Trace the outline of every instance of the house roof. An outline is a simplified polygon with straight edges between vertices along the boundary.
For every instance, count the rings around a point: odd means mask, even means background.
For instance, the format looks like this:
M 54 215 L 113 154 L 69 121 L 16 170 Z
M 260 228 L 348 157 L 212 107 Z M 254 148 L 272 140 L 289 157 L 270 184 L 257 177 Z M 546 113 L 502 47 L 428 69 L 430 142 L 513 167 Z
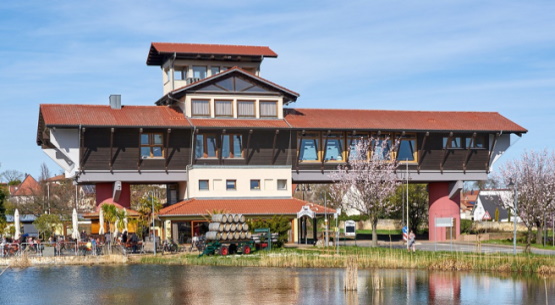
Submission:
M 11 193 L 11 196 L 31 196 L 38 195 L 40 191 L 40 185 L 31 175 L 27 175 L 22 183 L 18 186 L 17 186 L 13 189 L 13 193 Z
M 268 57 L 276 58 L 278 55 L 267 46 L 232 45 L 212 44 L 177 43 L 176 43 L 152 42 L 147 59 L 147 65 L 162 65 L 166 57 L 175 55 L 176 57 L 186 55 L 196 58 L 203 55 L 213 56 L 235 56 L 233 59 L 240 60 L 241 58 L 237 56 L 243 56 L 250 58 L 261 60 L 261 58 Z M 230 58 L 224 57 L 219 58 L 223 60 Z
M 56 126 L 60 127 L 95 126 L 117 126 L 125 127 L 129 126 L 160 127 L 189 127 L 190 125 L 180 110 L 170 107 L 144 106 L 124 106 L 120 109 L 114 109 L 107 105 L 82 105 L 60 104 L 40 104 L 40 115 L 47 127 Z
M 317 214 L 324 214 L 326 211 L 325 207 L 295 198 L 279 199 L 200 199 L 196 199 L 192 198 L 175 204 L 162 209 L 159 213 L 160 217 L 179 216 L 202 216 L 206 215 L 211 211 L 226 211 L 230 213 L 236 213 L 246 215 L 295 215 L 306 205 L 310 206 L 311 210 Z M 327 208 L 327 213 L 331 214 L 337 212 L 333 209 Z
M 219 119 L 214 119 L 208 118 L 204 119 L 194 118 L 189 119 L 194 127 L 211 128 L 289 128 L 289 125 L 282 119 Z
M 499 219 L 507 219 L 508 217 L 508 213 L 507 209 L 503 207 L 503 203 L 501 197 L 498 195 L 481 195 L 480 194 L 479 199 L 485 211 L 487 211 L 492 219 L 496 218 L 495 217 L 495 213 L 496 209 L 499 209 Z
M 289 101 L 295 101 L 300 95 L 296 92 L 279 85 L 261 77 L 248 72 L 238 67 L 234 67 L 206 78 L 200 79 L 199 81 L 193 82 L 182 87 L 175 89 L 162 97 L 155 103 L 158 105 L 165 104 L 168 100 L 171 101 L 180 98 L 189 92 L 194 92 L 214 82 L 218 80 L 228 78 L 234 74 L 238 74 L 244 77 L 263 84 L 272 88 L 277 91 L 281 92 L 286 98 L 285 104 Z
M 386 131 L 391 130 L 416 131 L 457 131 L 480 132 L 502 131 L 512 133 L 526 133 L 527 130 L 496 112 L 467 112 L 445 111 L 411 111 L 377 110 L 331 109 L 285 109 L 285 119 L 292 127 L 302 129 L 345 129 L 360 130 L 365 129 Z

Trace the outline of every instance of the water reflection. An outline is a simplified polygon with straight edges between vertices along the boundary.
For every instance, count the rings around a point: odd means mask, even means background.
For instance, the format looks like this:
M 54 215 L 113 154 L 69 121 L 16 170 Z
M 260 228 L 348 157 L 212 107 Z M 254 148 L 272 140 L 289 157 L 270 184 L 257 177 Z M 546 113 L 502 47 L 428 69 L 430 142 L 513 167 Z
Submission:
M 0 304 L 236 304 L 420 304 L 555 304 L 555 280 L 535 277 L 519 277 L 512 275 L 498 275 L 474 273 L 430 272 L 419 270 L 359 270 L 359 291 L 347 294 L 343 290 L 343 269 L 299 269 L 214 267 L 147 265 L 130 265 L 126 266 L 75 266 L 10 269 L 0 277 Z

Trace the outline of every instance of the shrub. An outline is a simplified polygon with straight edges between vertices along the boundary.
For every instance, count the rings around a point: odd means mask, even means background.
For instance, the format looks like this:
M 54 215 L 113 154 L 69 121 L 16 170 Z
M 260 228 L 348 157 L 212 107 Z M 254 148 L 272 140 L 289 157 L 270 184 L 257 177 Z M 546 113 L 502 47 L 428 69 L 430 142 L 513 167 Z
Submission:
M 466 234 L 467 234 L 471 233 L 473 223 L 472 220 L 466 219 L 461 219 L 460 227 L 461 233 Z
M 275 215 L 269 219 L 262 219 L 248 220 L 247 222 L 251 231 L 254 232 L 255 229 L 262 228 L 269 228 L 271 233 L 277 233 L 279 234 L 277 242 L 272 245 L 276 247 L 281 247 L 287 242 L 288 238 L 288 233 L 291 228 L 290 220 L 280 215 L 280 216 Z

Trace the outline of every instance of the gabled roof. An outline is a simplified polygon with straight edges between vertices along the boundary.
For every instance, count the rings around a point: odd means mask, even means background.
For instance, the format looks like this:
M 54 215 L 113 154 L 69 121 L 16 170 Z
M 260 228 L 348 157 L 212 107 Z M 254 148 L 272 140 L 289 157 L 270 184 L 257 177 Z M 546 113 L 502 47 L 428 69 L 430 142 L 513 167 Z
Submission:
M 215 211 L 225 211 L 229 213 L 237 213 L 245 215 L 295 215 L 300 211 L 302 207 L 308 205 L 312 211 L 319 215 L 323 214 L 327 211 L 325 207 L 295 198 L 279 199 L 196 199 L 192 198 L 172 205 L 160 210 L 159 217 L 182 216 L 203 216 L 208 215 L 208 212 Z M 327 213 L 331 214 L 336 212 L 334 209 L 328 208 Z
M 44 124 L 48 127 L 56 126 L 61 127 L 95 126 L 134 127 L 191 127 L 180 110 L 170 107 L 142 106 L 124 106 L 120 109 L 113 109 L 109 106 L 99 105 L 80 105 L 58 104 L 41 104 L 39 116 L 44 120 Z
M 509 133 L 526 133 L 527 130 L 496 112 L 467 112 L 445 111 L 410 111 L 376 110 L 332 109 L 285 109 L 284 118 L 293 128 L 302 129 L 320 129 L 377 130 L 386 131 L 390 130 L 407 131 L 452 131 L 485 132 L 503 131 Z
M 300 96 L 298 93 L 276 84 L 270 81 L 246 71 L 238 67 L 232 67 L 232 68 L 211 76 L 189 84 L 174 90 L 165 95 L 156 102 L 157 105 L 167 104 L 171 104 L 176 100 L 191 92 L 196 92 L 214 83 L 237 75 L 263 85 L 284 95 L 284 103 L 293 102 Z M 238 92 L 229 92 L 231 94 Z M 223 93 L 222 91 L 217 93 Z
M 162 65 L 166 58 L 175 54 L 177 58 L 189 58 L 193 59 L 202 58 L 216 60 L 241 60 L 241 57 L 246 57 L 252 60 L 260 61 L 265 57 L 271 57 L 276 58 L 277 54 L 268 47 L 264 46 L 233 45 L 211 44 L 177 43 L 172 43 L 154 42 L 151 45 L 147 59 L 147 65 Z
M 35 196 L 39 194 L 41 186 L 40 185 L 31 175 L 27 175 L 22 183 L 18 186 L 15 189 L 11 196 Z
M 282 119 L 236 119 L 232 118 L 228 119 L 198 118 L 190 118 L 191 124 L 198 128 L 203 128 L 207 129 L 212 128 L 265 128 L 289 128 L 289 125 Z
M 503 207 L 503 203 L 501 197 L 498 195 L 479 195 L 479 200 L 483 207 L 485 211 L 487 211 L 492 219 L 492 220 L 495 219 L 495 213 L 496 209 L 499 209 L 499 219 L 507 219 L 508 217 L 508 213 L 507 209 Z

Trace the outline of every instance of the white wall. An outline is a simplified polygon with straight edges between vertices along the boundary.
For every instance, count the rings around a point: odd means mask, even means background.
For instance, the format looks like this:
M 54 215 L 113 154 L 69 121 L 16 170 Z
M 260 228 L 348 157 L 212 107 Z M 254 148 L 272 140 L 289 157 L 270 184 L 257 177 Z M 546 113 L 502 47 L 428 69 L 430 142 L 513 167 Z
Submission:
M 187 189 L 189 198 L 232 198 L 261 197 L 268 197 L 291 198 L 292 194 L 291 186 L 291 167 L 222 167 L 218 166 L 204 167 L 195 166 L 189 169 L 188 185 Z M 236 190 L 226 190 L 226 180 L 236 180 Z M 250 184 L 251 180 L 260 180 L 260 190 L 250 190 Z M 199 190 L 199 180 L 208 180 L 209 186 L 209 190 Z M 278 179 L 287 180 L 286 189 L 278 191 L 277 184 Z
M 77 128 L 71 129 L 64 129 L 59 128 L 50 130 L 50 142 L 57 148 L 53 149 L 42 149 L 46 154 L 61 167 L 64 169 L 66 178 L 73 177 L 78 169 L 79 161 L 79 133 Z

